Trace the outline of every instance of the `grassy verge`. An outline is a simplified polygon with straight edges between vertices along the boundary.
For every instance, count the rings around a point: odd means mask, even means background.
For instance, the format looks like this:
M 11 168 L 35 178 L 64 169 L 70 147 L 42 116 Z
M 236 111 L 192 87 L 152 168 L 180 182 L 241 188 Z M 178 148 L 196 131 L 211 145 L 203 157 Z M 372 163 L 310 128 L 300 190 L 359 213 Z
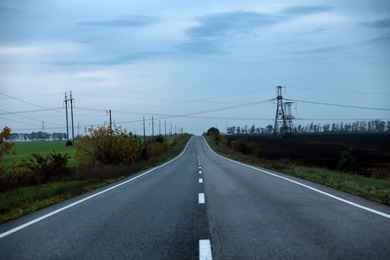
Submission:
M 177 144 L 172 147 L 166 154 L 129 166 L 106 166 L 102 168 L 85 169 L 81 168 L 73 167 L 73 171 L 75 171 L 75 179 L 67 181 L 61 181 L 44 184 L 37 186 L 27 187 L 21 188 L 6 192 L 0 193 L 0 223 L 6 222 L 37 210 L 60 202 L 73 197 L 95 189 L 117 181 L 144 170 L 154 167 L 175 157 L 182 151 L 190 138 L 190 135 L 178 140 Z
M 250 155 L 244 155 L 241 153 L 236 152 L 221 144 L 216 144 L 212 137 L 206 137 L 206 139 L 213 150 L 221 155 L 235 160 L 265 168 L 274 170 L 325 185 L 349 193 L 377 202 L 387 205 L 390 205 L 390 182 L 382 180 L 377 180 L 356 175 L 333 171 L 321 168 L 311 167 L 306 167 L 294 164 L 293 162 L 286 160 L 273 161 L 267 160 Z

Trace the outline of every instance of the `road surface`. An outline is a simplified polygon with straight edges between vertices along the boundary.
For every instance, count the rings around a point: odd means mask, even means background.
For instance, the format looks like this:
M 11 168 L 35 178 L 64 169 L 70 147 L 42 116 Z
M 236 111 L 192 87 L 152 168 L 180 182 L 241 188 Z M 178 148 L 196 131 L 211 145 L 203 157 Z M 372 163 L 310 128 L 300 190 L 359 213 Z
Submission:
M 245 165 L 222 158 L 211 151 L 202 137 L 193 137 L 183 153 L 173 161 L 125 180 L 44 209 L 0 226 L 0 259 L 212 259 L 289 259 L 388 259 L 390 255 L 390 208 L 316 184 L 271 171 Z

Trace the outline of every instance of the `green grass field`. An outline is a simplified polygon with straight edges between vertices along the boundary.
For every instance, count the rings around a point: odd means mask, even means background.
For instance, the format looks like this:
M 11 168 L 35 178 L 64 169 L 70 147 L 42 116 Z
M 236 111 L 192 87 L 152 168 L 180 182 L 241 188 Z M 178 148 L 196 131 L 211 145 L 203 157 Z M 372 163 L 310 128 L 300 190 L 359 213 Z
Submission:
M 44 157 L 50 153 L 54 151 L 57 153 L 66 154 L 70 157 L 68 166 L 74 166 L 76 163 L 74 159 L 75 149 L 71 146 L 65 146 L 66 141 L 38 141 L 36 142 L 16 142 L 14 148 L 18 153 L 15 155 L 11 155 L 9 159 L 9 163 L 15 162 L 19 162 L 23 159 L 29 159 L 33 153 L 38 154 Z
M 16 142 L 14 148 L 18 153 L 15 155 L 11 155 L 9 159 L 9 163 L 15 162 L 18 163 L 23 159 L 27 159 L 31 158 L 33 153 L 38 154 L 44 157 L 50 153 L 54 150 L 56 153 L 67 154 L 70 158 L 67 166 L 75 166 L 76 162 L 74 158 L 75 152 L 75 148 L 71 146 L 65 146 L 66 141 L 37 141 L 35 142 Z M 167 137 L 166 139 L 169 144 L 173 143 L 175 137 Z M 141 142 L 143 142 L 143 138 L 141 138 Z

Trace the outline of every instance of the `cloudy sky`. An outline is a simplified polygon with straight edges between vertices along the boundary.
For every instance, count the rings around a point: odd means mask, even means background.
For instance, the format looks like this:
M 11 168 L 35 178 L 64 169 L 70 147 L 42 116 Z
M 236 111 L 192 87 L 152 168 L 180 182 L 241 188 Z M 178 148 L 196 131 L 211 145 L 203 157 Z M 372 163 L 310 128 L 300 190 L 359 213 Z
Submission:
M 109 119 L 106 110 L 112 110 L 112 121 L 132 132 L 142 134 L 142 118 L 146 119 L 147 133 L 151 133 L 151 117 L 156 124 L 155 133 L 159 133 L 159 123 L 167 125 L 167 132 L 171 126 L 198 135 L 212 126 L 225 130 L 227 126 L 265 126 L 273 123 L 276 109 L 276 86 L 283 85 L 283 96 L 294 101 L 291 112 L 298 120 L 294 123 L 306 125 L 315 122 L 333 122 L 375 119 L 390 120 L 390 4 L 389 0 L 266 1 L 213 1 L 209 0 L 187 1 L 178 0 L 130 1 L 46 1 L 0 0 L 0 126 L 10 126 L 14 132 L 42 131 L 42 124 L 47 132 L 65 132 L 65 92 L 74 98 L 74 121 L 81 134 L 85 126 L 108 125 Z

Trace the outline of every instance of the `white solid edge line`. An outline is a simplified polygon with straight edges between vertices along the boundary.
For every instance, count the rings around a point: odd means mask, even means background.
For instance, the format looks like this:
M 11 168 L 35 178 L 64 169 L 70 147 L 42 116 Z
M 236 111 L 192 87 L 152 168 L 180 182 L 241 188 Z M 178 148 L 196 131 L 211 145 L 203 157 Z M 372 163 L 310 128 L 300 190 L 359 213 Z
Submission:
M 145 172 L 126 181 L 120 183 L 114 186 L 99 192 L 80 200 L 61 208 L 54 211 L 38 218 L 24 224 L 16 227 L 10 230 L 0 234 L 0 239 L 11 234 L 27 227 L 38 222 L 47 218 L 63 211 L 81 203 L 95 197 L 126 184 L 139 178 L 155 170 L 165 166 L 166 165 L 174 161 L 183 155 L 187 148 L 193 137 L 191 137 L 184 149 L 178 156 L 167 162 L 159 166 L 153 168 Z
M 203 240 L 199 240 L 199 260 L 212 260 L 212 258 L 211 245 L 210 240 L 206 239 L 201 239 Z
M 200 204 L 204 204 L 205 202 L 205 197 L 204 193 L 199 193 L 198 196 L 198 203 Z
M 210 147 L 204 137 L 203 138 L 205 143 L 210 151 L 221 158 L 222 158 L 229 161 L 246 167 L 257 171 L 262 172 L 275 177 L 282 179 L 301 186 L 306 188 L 337 200 L 356 207 L 373 213 L 390 219 L 390 214 L 386 214 L 386 213 L 369 208 L 353 202 L 347 200 L 336 196 L 331 194 L 312 187 L 304 184 L 276 174 L 263 170 L 260 169 L 253 166 L 242 163 L 222 156 L 214 152 Z

